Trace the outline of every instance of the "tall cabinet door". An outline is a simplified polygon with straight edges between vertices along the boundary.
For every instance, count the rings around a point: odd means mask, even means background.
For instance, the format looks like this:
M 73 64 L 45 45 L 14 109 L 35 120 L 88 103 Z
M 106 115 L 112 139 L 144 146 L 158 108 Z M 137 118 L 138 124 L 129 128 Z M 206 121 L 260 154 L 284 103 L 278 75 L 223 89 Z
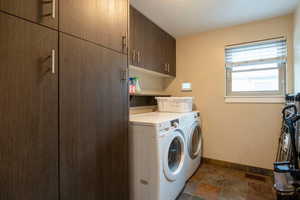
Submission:
M 128 118 L 128 107 L 127 84 L 126 76 L 121 81 L 121 76 L 127 67 L 127 60 L 126 56 L 101 47 L 92 43 L 81 40 L 62 33 L 60 37 L 60 83 L 61 137 L 60 141 L 61 147 L 61 200 L 97 200 L 101 199 L 106 200 L 128 200 L 128 147 L 127 140 Z
M 71 34 L 76 36 L 96 43 L 119 52 L 127 53 L 127 51 L 123 41 L 125 36 L 127 35 L 128 21 L 127 17 L 128 9 L 128 0 L 60 0 L 60 31 Z
M 34 22 L 37 23 L 45 25 L 55 29 L 59 28 L 58 27 L 58 0 L 0 0 L 0 10 L 16 16 L 21 17 Z
M 28 200 L 54 200 L 58 198 L 58 88 L 57 61 L 54 54 L 58 48 L 58 33 L 47 28 L 27 22 L 5 14 L 0 13 L 0 82 L 0 174 L 0 200 L 15 200 L 19 199 Z

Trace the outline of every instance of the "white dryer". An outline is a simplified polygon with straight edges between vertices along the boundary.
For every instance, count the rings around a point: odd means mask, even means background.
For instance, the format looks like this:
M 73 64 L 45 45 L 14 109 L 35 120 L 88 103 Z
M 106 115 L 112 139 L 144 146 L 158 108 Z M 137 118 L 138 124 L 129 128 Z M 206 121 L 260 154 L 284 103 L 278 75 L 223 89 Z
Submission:
M 155 112 L 146 114 L 130 115 L 130 132 L 129 136 L 130 156 L 130 200 L 175 200 L 183 188 L 186 180 L 185 176 L 186 174 L 185 166 L 186 158 L 186 142 L 183 130 L 180 125 L 181 124 L 180 115 L 175 113 L 164 113 Z
M 199 167 L 201 162 L 202 154 L 203 143 L 201 127 L 200 114 L 199 112 L 193 112 L 186 114 L 182 119 L 182 124 L 183 124 L 186 136 L 186 144 L 187 148 L 186 155 L 186 168 L 185 166 L 186 174 L 186 179 L 189 179 L 195 172 Z

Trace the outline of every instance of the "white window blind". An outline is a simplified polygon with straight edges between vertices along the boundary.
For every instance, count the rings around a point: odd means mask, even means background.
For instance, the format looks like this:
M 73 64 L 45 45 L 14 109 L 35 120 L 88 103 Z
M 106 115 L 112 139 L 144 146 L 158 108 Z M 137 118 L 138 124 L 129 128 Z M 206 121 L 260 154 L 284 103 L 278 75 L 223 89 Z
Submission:
M 286 62 L 287 49 L 285 40 L 271 40 L 273 41 L 269 41 L 256 44 L 242 45 L 230 48 L 230 47 L 226 48 L 226 66 L 228 67 L 245 66 L 269 63 L 279 63 Z
M 283 37 L 278 39 L 266 40 L 267 41 L 249 43 L 241 45 L 229 46 L 225 48 L 226 76 L 226 96 L 254 96 L 277 95 L 284 95 L 285 91 L 285 68 L 287 60 L 287 46 L 286 41 Z

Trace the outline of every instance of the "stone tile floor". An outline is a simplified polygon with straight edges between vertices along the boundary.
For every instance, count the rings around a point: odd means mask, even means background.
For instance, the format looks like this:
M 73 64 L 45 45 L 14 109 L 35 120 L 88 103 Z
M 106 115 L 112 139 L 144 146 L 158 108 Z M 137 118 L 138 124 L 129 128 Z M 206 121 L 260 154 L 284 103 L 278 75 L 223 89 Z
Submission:
M 271 177 L 255 174 L 251 174 L 260 177 L 258 178 L 246 176 L 246 172 L 242 171 L 214 165 L 210 164 L 203 164 L 194 175 L 188 182 L 182 194 L 178 198 L 178 200 L 276 200 L 275 194 L 272 187 L 273 185 Z

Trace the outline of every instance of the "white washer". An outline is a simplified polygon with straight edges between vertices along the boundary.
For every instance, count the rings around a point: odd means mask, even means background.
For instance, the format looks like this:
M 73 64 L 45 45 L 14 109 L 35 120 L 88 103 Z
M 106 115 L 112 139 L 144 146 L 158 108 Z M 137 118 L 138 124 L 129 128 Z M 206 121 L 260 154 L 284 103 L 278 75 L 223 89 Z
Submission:
M 186 155 L 186 179 L 189 179 L 195 172 L 199 167 L 201 163 L 203 143 L 201 127 L 200 114 L 199 112 L 191 112 L 183 117 L 182 122 L 183 123 L 186 135 L 186 144 L 187 148 Z
M 130 132 L 129 136 L 130 156 L 130 200 L 175 200 L 180 193 L 184 186 L 186 179 L 185 160 L 186 162 L 186 142 L 184 138 L 184 133 L 181 124 L 180 114 L 172 113 L 163 113 L 156 112 L 152 113 L 140 114 L 130 116 Z

